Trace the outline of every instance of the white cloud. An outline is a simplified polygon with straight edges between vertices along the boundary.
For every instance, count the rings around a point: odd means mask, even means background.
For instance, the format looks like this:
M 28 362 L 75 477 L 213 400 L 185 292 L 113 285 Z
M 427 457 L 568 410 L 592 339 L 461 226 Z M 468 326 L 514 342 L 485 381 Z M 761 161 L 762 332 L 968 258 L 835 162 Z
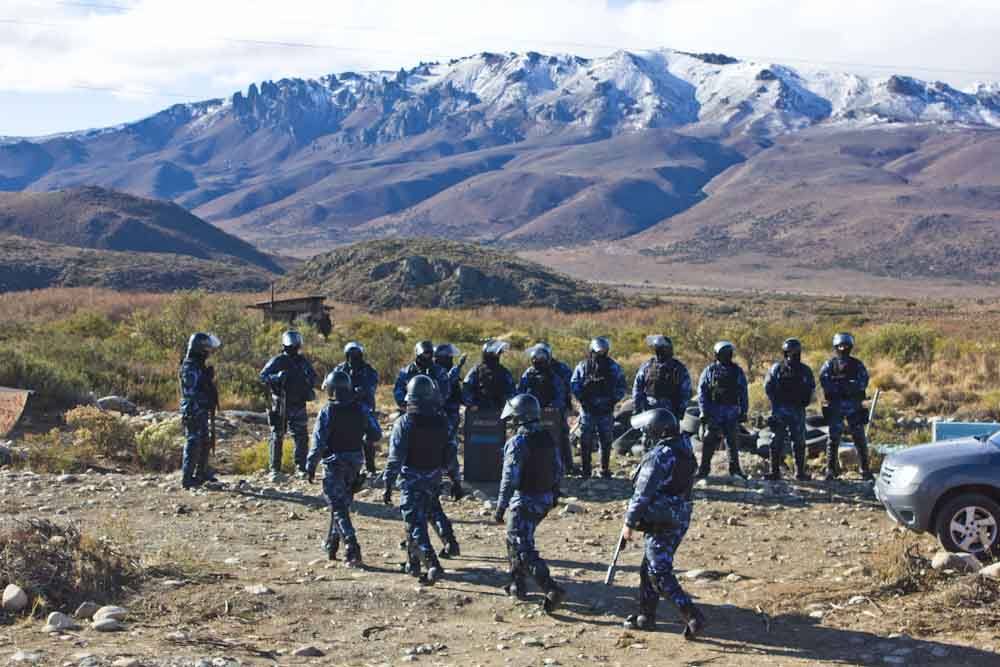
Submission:
M 808 61 L 889 65 L 902 72 L 964 86 L 975 80 L 1000 79 L 1000 4 L 992 0 L 953 0 L 947 3 L 922 0 L 613 0 L 508 0 L 504 3 L 437 0 L 380 0 L 376 2 L 316 0 L 130 0 L 81 0 L 75 3 L 10 0 L 0 8 L 0 91 L 59 92 L 83 85 L 137 91 L 153 90 L 203 97 L 228 94 L 254 81 L 285 76 L 313 76 L 350 69 L 396 69 L 424 60 L 458 57 L 483 50 L 539 50 L 601 55 L 620 47 L 635 50 L 659 46 L 764 58 L 793 65 Z M 833 68 L 885 73 L 889 70 L 829 65 Z M 311 46 L 283 46 L 239 40 L 258 40 Z M 121 4 L 125 12 L 106 7 Z

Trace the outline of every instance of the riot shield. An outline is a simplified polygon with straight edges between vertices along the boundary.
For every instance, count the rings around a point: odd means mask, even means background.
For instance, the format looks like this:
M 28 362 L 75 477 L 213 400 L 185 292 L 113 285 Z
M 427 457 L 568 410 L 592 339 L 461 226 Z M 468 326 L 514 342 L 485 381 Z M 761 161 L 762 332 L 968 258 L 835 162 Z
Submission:
M 506 439 L 505 423 L 500 420 L 500 410 L 466 410 L 464 425 L 464 478 L 471 482 L 497 482 L 501 480 L 503 449 Z

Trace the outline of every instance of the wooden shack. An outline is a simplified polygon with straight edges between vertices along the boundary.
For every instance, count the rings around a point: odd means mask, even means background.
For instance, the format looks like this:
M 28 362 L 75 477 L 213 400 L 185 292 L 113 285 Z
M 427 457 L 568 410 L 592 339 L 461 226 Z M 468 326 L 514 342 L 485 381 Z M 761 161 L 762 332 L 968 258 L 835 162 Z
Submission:
M 269 300 L 255 303 L 246 307 L 260 311 L 270 320 L 287 322 L 290 326 L 297 320 L 304 322 L 317 328 L 324 337 L 329 335 L 332 330 L 332 323 L 329 312 L 333 309 L 325 304 L 325 296 L 314 295 L 277 299 L 273 297 Z

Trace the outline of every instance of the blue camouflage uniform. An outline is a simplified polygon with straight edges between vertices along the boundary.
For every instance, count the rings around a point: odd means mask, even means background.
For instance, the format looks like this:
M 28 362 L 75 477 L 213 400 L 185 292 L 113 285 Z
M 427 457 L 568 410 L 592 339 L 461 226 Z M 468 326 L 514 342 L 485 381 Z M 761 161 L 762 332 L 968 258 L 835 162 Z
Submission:
M 560 380 L 563 387 L 564 405 L 562 434 L 559 443 L 560 450 L 563 460 L 564 469 L 567 474 L 572 473 L 574 469 L 573 454 L 570 442 L 570 432 L 567 415 L 572 407 L 572 391 L 571 382 L 573 371 L 568 365 L 561 361 L 554 358 L 549 362 L 553 370 Z
M 453 439 L 457 437 L 460 420 L 460 410 L 463 403 L 461 368 L 453 365 L 452 367 L 448 368 L 443 367 L 447 375 L 447 384 L 442 387 L 443 405 L 443 410 L 448 419 L 449 423 L 450 435 Z
M 418 375 L 426 375 L 435 381 L 443 396 L 449 382 L 447 371 L 434 362 L 428 367 L 423 367 L 413 362 L 400 370 L 395 383 L 393 393 L 397 405 L 401 410 L 406 408 L 406 401 L 407 385 L 412 378 Z
M 268 416 L 271 429 L 270 438 L 270 469 L 275 472 L 280 472 L 282 465 L 284 436 L 286 428 L 291 431 L 295 445 L 294 450 L 295 465 L 300 471 L 304 471 L 309 445 L 308 420 L 305 403 L 315 398 L 314 388 L 317 382 L 317 375 L 309 361 L 302 355 L 282 352 L 271 359 L 260 372 L 259 378 L 268 388 L 271 393 L 272 403 Z M 286 415 L 283 420 L 280 414 L 280 404 L 282 392 L 284 393 Z
M 749 407 L 748 384 L 744 372 L 737 364 L 715 361 L 704 369 L 700 377 L 698 402 L 702 418 L 707 421 L 707 431 L 703 443 L 703 451 L 699 476 L 707 476 L 710 471 L 712 455 L 724 437 L 729 455 L 729 474 L 742 474 L 739 461 L 740 423 L 746 420 Z
M 772 452 L 772 473 L 778 474 L 777 463 L 784 458 L 788 441 L 792 441 L 797 469 L 800 474 L 804 473 L 805 458 L 806 408 L 812 400 L 816 385 L 812 370 L 806 365 L 798 361 L 787 360 L 773 364 L 766 376 L 764 386 L 766 394 L 771 403 L 771 418 L 770 423 L 774 436 L 771 444 Z
M 692 384 L 689 372 L 683 363 L 674 358 L 663 360 L 653 357 L 641 365 L 633 382 L 632 396 L 633 400 L 633 411 L 637 414 L 651 409 L 664 408 L 670 410 L 678 420 L 682 419 L 692 395 Z
M 376 392 L 379 381 L 378 372 L 366 362 L 357 367 L 353 366 L 348 362 L 343 362 L 335 367 L 334 371 L 343 371 L 350 376 L 356 399 L 366 407 L 373 414 L 376 410 Z
M 382 432 L 376 419 L 363 402 L 353 400 L 347 401 L 331 400 L 321 409 L 314 426 L 311 448 L 306 459 L 306 470 L 312 475 L 321 460 L 325 467 L 323 486 L 324 494 L 331 512 L 331 521 L 326 544 L 327 549 L 334 551 L 341 538 L 348 542 L 356 541 L 355 530 L 351 522 L 350 509 L 365 457 L 364 442 L 373 443 L 381 439 Z
M 406 526 L 408 557 L 412 573 L 418 573 L 420 563 L 428 567 L 440 567 L 431 543 L 428 531 L 428 522 L 439 494 L 444 471 L 454 472 L 453 463 L 457 462 L 456 443 L 450 438 L 447 418 L 437 409 L 424 411 L 408 405 L 407 412 L 395 422 L 390 438 L 388 461 L 385 472 L 385 486 L 387 490 L 396 485 L 400 490 L 400 509 Z
M 857 450 L 863 473 L 868 471 L 868 455 L 865 428 L 869 416 L 863 405 L 869 381 L 869 376 L 867 370 L 861 361 L 852 356 L 841 357 L 836 356 L 825 362 L 820 371 L 820 382 L 822 386 L 826 403 L 824 410 L 829 427 L 828 462 L 828 470 L 838 471 L 837 453 L 844 429 L 845 420 Z
M 550 363 L 547 369 L 542 370 L 531 367 L 524 371 L 520 379 L 516 390 L 516 394 L 530 394 L 537 399 L 541 408 L 553 408 L 561 411 L 565 410 L 567 399 L 565 383 Z
M 644 456 L 635 475 L 634 491 L 624 518 L 627 527 L 644 531 L 645 550 L 640 572 L 640 588 L 639 595 L 640 613 L 655 619 L 656 607 L 661 596 L 667 596 L 681 609 L 690 608 L 692 601 L 682 588 L 674 573 L 674 556 L 690 525 L 693 508 L 692 493 L 696 464 L 694 453 L 687 435 L 682 434 L 669 440 L 662 440 Z
M 206 365 L 204 356 L 199 355 L 188 355 L 179 367 L 179 376 L 181 392 L 180 408 L 186 439 L 182 459 L 182 473 L 185 486 L 189 486 L 198 478 L 204 479 L 208 473 L 207 465 L 210 446 L 210 432 L 209 425 L 210 413 L 218 407 L 218 393 L 214 381 L 214 369 Z
M 498 363 L 492 367 L 482 362 L 471 369 L 464 380 L 462 387 L 463 402 L 466 406 L 475 407 L 481 410 L 502 410 L 506 401 L 515 396 L 515 383 L 512 375 L 506 367 Z
M 497 501 L 497 515 L 506 513 L 508 554 L 512 579 L 523 592 L 523 577 L 530 574 L 542 589 L 547 591 L 554 587 L 547 565 L 536 549 L 534 536 L 537 527 L 556 503 L 564 470 L 557 444 L 538 421 L 519 427 L 516 433 L 505 444 L 502 476 Z
M 599 443 L 601 458 L 602 474 L 610 474 L 610 456 L 613 439 L 613 416 L 614 406 L 627 394 L 627 384 L 624 372 L 616 362 L 608 357 L 602 362 L 600 357 L 593 357 L 579 363 L 573 373 L 571 380 L 572 393 L 581 405 L 580 432 L 581 455 L 584 477 L 589 476 L 591 471 L 591 458 L 595 437 Z

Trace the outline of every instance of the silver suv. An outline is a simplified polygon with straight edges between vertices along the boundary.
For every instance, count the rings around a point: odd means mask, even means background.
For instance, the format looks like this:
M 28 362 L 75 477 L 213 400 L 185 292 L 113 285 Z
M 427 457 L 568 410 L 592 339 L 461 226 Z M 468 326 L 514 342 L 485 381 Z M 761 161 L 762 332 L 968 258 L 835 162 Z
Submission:
M 912 447 L 891 454 L 883 463 L 875 488 L 876 495 L 893 520 L 916 532 L 933 532 L 947 551 L 965 552 L 984 557 L 1000 555 L 1000 431 L 989 437 L 959 439 Z

